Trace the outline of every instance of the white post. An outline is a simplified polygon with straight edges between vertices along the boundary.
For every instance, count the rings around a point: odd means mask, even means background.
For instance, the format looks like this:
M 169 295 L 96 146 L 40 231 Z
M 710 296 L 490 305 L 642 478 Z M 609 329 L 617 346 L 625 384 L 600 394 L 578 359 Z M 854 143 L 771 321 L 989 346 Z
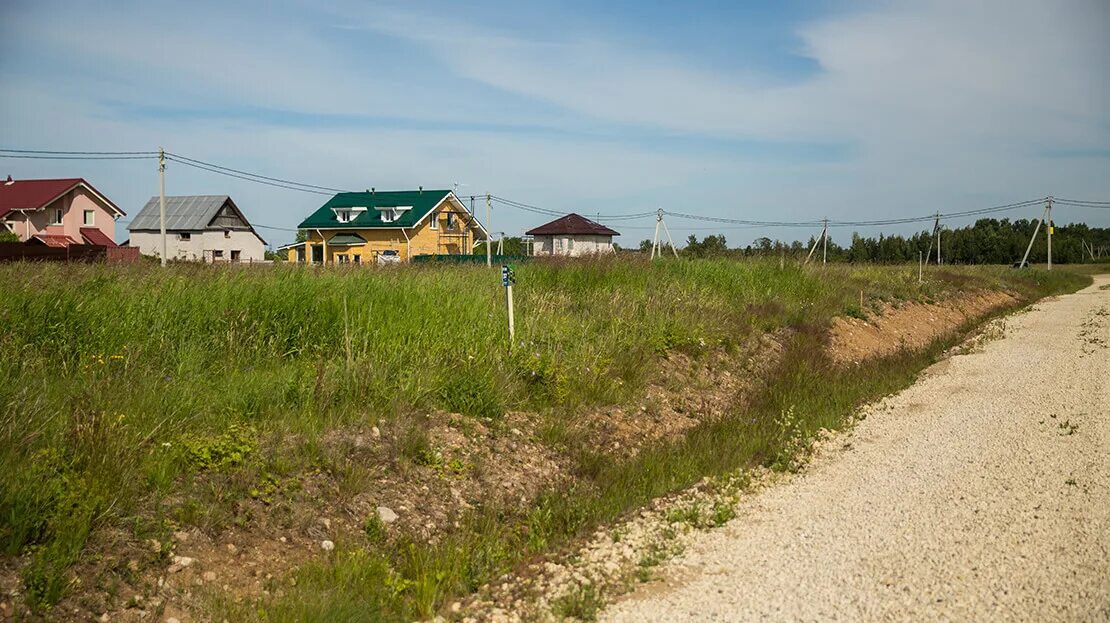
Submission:
M 1052 209 L 1052 196 L 1047 197 L 1047 214 L 1048 218 L 1047 239 L 1047 270 L 1052 270 L 1052 238 L 1054 231 L 1054 224 L 1051 211 Z
M 167 248 L 166 225 L 165 196 L 165 154 L 164 149 L 160 147 L 159 152 L 160 201 L 160 224 L 161 246 L 161 255 L 160 262 L 162 267 L 167 266 Z
M 515 323 L 513 299 L 513 286 L 511 283 L 506 287 L 507 301 L 508 321 L 509 343 L 509 350 L 512 350 L 512 348 L 515 336 Z
M 923 284 L 923 254 L 919 249 L 919 285 Z
M 486 257 L 487 267 L 492 267 L 491 237 L 491 196 L 487 192 L 486 199 L 487 218 L 486 229 Z M 473 197 L 472 199 L 472 209 L 473 207 Z

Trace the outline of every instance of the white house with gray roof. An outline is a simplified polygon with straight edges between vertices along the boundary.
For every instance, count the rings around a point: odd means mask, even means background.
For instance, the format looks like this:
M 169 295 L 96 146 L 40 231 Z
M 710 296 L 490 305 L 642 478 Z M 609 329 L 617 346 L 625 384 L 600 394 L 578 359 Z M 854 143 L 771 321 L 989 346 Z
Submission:
M 178 196 L 166 197 L 167 259 L 213 262 L 264 262 L 265 242 L 257 233 L 229 196 L 224 195 L 206 196 Z M 130 246 L 138 247 L 142 254 L 157 257 L 161 256 L 160 212 L 159 197 L 152 197 L 129 225 Z

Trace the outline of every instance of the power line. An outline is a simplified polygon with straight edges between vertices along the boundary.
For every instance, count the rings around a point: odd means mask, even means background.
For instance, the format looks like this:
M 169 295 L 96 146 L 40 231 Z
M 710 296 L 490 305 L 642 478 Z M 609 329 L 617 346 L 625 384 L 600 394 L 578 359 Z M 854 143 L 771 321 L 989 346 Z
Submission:
M 14 154 L 4 153 L 0 153 L 0 158 L 17 159 L 33 159 L 56 160 L 146 160 L 157 159 L 157 156 L 76 156 L 52 155 Z
M 1078 200 L 1059 199 L 1053 198 L 1054 204 L 1066 205 L 1072 207 L 1077 207 L 1103 209 L 1110 209 L 1110 202 L 1102 202 Z
M 152 155 L 157 156 L 159 152 L 153 151 L 61 151 L 39 150 L 27 150 L 0 148 L 0 152 L 7 152 L 25 154 L 56 155 L 65 155 L 69 156 L 90 155 Z
M 229 172 L 260 179 L 293 186 L 298 186 L 326 191 L 333 193 L 353 192 L 352 191 L 298 182 L 279 178 L 272 177 L 240 170 L 196 159 L 191 158 L 174 153 L 166 152 L 166 156 L 184 164 L 192 163 L 197 165 L 201 165 Z
M 280 188 L 327 196 L 333 195 L 334 193 L 280 183 L 273 182 L 255 178 L 214 168 L 204 165 L 197 164 L 166 155 L 167 159 L 184 165 L 218 174 L 266 185 Z

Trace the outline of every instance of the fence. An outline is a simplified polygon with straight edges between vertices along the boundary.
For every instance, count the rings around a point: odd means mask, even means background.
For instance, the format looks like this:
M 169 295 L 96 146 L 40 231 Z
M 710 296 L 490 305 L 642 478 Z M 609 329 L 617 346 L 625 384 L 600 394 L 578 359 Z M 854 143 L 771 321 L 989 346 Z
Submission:
M 461 254 L 453 254 L 449 255 L 445 254 L 416 255 L 412 259 L 412 263 L 443 263 L 466 264 L 486 264 L 486 256 L 483 254 L 479 255 Z M 516 263 L 533 259 L 527 256 L 505 255 L 493 255 L 490 261 L 494 264 Z
M 53 247 L 35 244 L 17 243 L 0 243 L 0 262 L 29 261 L 72 262 L 107 262 L 112 263 L 121 262 L 125 263 L 138 261 L 140 250 L 136 247 L 109 247 L 97 245 L 72 245 L 65 247 Z

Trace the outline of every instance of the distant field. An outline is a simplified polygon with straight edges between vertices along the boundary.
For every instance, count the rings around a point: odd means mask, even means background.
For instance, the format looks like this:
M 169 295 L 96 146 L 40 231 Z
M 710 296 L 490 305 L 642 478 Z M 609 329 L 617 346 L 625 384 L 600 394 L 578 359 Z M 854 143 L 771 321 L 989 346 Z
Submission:
M 667 385 L 659 374 L 664 361 L 721 361 L 724 368 L 760 354 L 758 337 L 776 335 L 784 354 L 744 401 L 751 413 L 775 414 L 797 406 L 802 434 L 837 423 L 855 404 L 902 385 L 932 356 L 930 352 L 848 372 L 831 370 L 821 354 L 826 329 L 834 316 L 863 317 L 898 301 L 938 302 L 972 290 L 1007 289 L 1024 301 L 1078 288 L 1089 280 L 1074 272 L 981 267 L 929 269 L 925 285 L 917 285 L 917 267 L 780 266 L 778 261 L 613 261 L 523 264 L 517 267 L 515 348 L 508 351 L 503 290 L 497 272 L 478 266 L 430 266 L 348 271 L 296 268 L 0 265 L 0 518 L 0 591 L 17 587 L 34 611 L 90 615 L 125 607 L 132 593 L 158 593 L 150 584 L 172 560 L 174 533 L 194 529 L 216 543 L 228 533 L 312 540 L 311 516 L 335 516 L 338 550 L 322 561 L 303 548 L 297 586 L 237 600 L 199 593 L 177 607 L 236 618 L 263 616 L 268 620 L 359 618 L 408 619 L 433 613 L 530 554 L 546 552 L 586 528 L 704 476 L 772 459 L 792 442 L 755 418 L 699 423 L 679 440 L 652 440 L 634 457 L 604 452 L 573 425 L 580 414 L 644 402 L 645 393 Z M 560 484 L 532 492 L 528 506 L 478 498 L 427 539 L 379 525 L 373 512 L 358 518 L 345 499 L 375 499 L 381 489 L 428 481 L 459 489 L 481 476 L 482 462 L 437 447 L 437 426 L 489 445 L 519 437 L 562 472 Z M 828 383 L 830 397 L 811 396 L 813 383 Z M 382 442 L 361 441 L 372 429 Z

